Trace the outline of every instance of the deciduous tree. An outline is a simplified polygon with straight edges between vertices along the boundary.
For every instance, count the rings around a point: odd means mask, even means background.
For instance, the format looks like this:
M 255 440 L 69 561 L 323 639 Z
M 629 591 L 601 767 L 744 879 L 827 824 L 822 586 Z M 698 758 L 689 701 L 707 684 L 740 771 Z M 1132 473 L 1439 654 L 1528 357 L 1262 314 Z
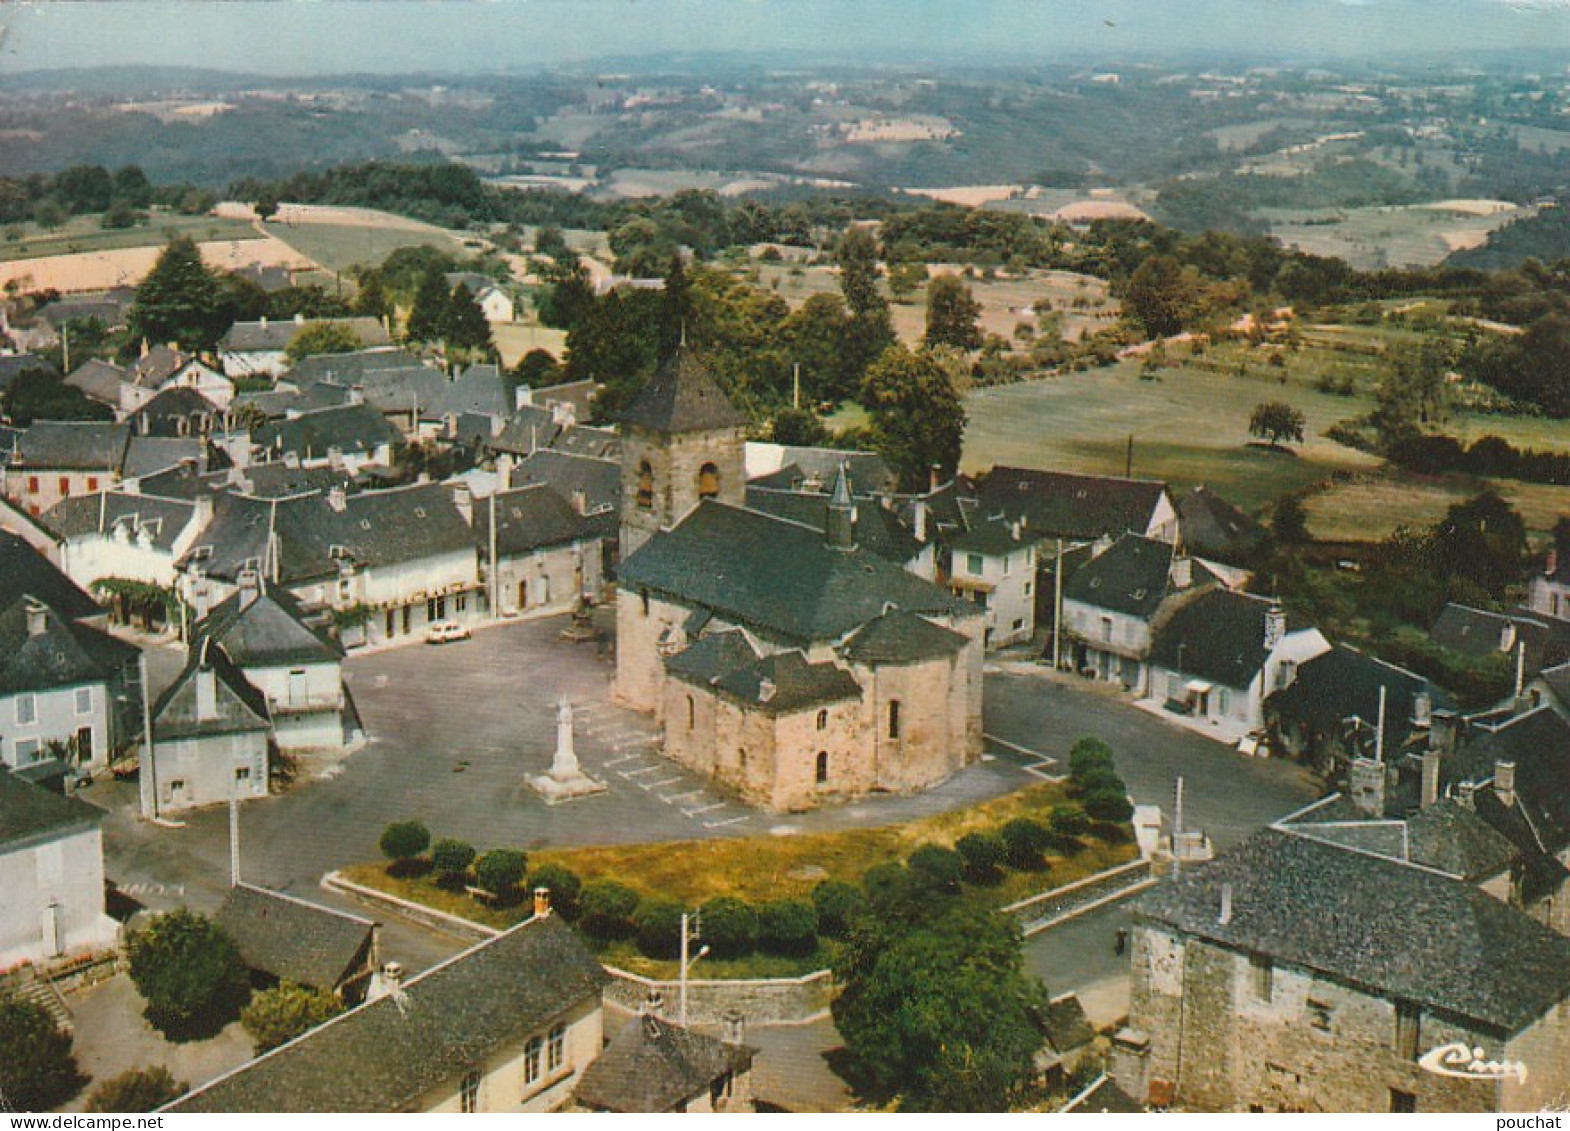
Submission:
M 183 1037 L 214 1032 L 235 1015 L 248 992 L 248 974 L 232 941 L 213 920 L 183 908 L 156 917 L 146 928 L 133 935 L 128 946 L 130 977 L 145 1001 L 148 1022 L 169 1036 Z
M 875 446 L 898 474 L 903 487 L 909 491 L 924 488 L 930 468 L 936 467 L 943 478 L 951 476 L 958 467 L 966 418 L 965 410 L 945 368 L 927 351 L 914 353 L 897 344 L 888 348 L 867 373 L 862 384 L 862 401 L 871 416 Z
M 955 275 L 944 275 L 933 279 L 928 288 L 925 336 L 924 340 L 928 347 L 946 345 L 962 350 L 979 349 L 983 343 L 978 323 L 982 308 L 969 287 Z
M 290 1041 L 336 1016 L 343 1011 L 343 1004 L 332 994 L 321 990 L 285 981 L 255 995 L 241 1014 L 241 1024 L 253 1042 L 256 1054 L 260 1055 Z

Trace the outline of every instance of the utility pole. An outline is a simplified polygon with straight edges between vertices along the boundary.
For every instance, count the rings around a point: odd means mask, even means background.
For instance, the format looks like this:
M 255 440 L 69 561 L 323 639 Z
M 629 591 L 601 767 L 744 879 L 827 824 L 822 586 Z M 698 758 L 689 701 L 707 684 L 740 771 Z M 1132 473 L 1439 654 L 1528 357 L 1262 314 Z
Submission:
M 793 386 L 792 407 L 799 410 L 800 406 L 800 362 L 793 364 Z
M 61 329 L 62 348 L 63 352 L 62 359 L 62 364 L 63 370 L 68 376 L 71 372 L 69 348 L 69 319 L 62 324 Z
M 143 819 L 157 819 L 158 813 L 156 775 L 154 757 L 154 744 L 147 672 L 146 653 L 141 652 L 138 659 L 139 682 L 142 701 L 143 729 L 142 751 L 139 772 L 139 789 Z
M 1132 478 L 1132 464 L 1134 444 L 1134 435 L 1130 434 L 1127 441 L 1125 472 L 1125 478 Z
M 701 932 L 701 913 L 690 915 L 684 912 L 681 917 L 680 965 L 678 1022 L 684 1028 L 688 1022 L 688 986 L 690 966 L 708 954 L 709 946 L 702 946 L 694 955 L 690 955 L 690 943 L 700 938 Z
M 489 500 L 489 543 L 488 548 L 490 573 L 489 598 L 491 619 L 500 617 L 499 594 L 499 581 L 497 569 L 497 496 L 501 487 L 499 477 L 492 490 Z
M 1054 615 L 1053 638 L 1053 670 L 1058 671 L 1061 667 L 1061 639 L 1063 607 L 1063 565 L 1064 547 L 1062 538 L 1057 538 L 1056 543 L 1056 561 L 1054 575 Z
M 1379 690 L 1378 707 L 1378 716 L 1375 737 L 1375 761 L 1383 763 L 1383 755 L 1386 712 L 1387 690 L 1386 685 L 1381 685 Z
M 238 887 L 241 881 L 239 827 L 239 809 L 236 782 L 231 778 L 229 806 L 230 859 L 231 869 L 231 887 Z

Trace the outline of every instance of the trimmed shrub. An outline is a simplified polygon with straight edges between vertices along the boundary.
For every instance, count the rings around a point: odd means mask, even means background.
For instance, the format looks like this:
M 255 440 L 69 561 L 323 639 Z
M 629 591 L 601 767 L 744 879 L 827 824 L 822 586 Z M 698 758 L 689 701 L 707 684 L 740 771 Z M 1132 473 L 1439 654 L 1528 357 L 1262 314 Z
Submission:
M 155 917 L 147 927 L 133 935 L 128 944 L 130 977 L 146 1003 L 145 1017 L 156 1028 L 174 1040 L 213 1035 L 236 1016 L 249 991 L 249 975 L 234 944 L 214 921 L 183 908 Z
M 581 926 L 590 935 L 603 940 L 611 940 L 628 937 L 632 928 L 632 917 L 639 904 L 639 894 L 628 886 L 615 881 L 601 880 L 584 885 L 578 900 Z
M 569 920 L 577 918 L 580 893 L 583 885 L 579 877 L 563 865 L 552 863 L 545 863 L 536 868 L 529 878 L 531 888 L 545 887 L 549 892 L 551 905 L 554 911 Z
M 471 844 L 452 838 L 443 838 L 435 841 L 431 851 L 433 867 L 441 874 L 443 882 L 452 886 L 461 886 L 467 874 L 467 870 L 476 858 L 476 851 Z
M 1133 806 L 1122 789 L 1103 788 L 1086 794 L 1083 803 L 1084 811 L 1092 820 L 1117 824 L 1128 821 L 1133 816 Z
M 493 895 L 499 902 L 506 903 L 516 899 L 518 886 L 525 876 L 527 867 L 527 855 L 515 849 L 499 848 L 487 852 L 475 862 L 476 884 Z
M 189 1091 L 189 1084 L 177 1082 L 164 1066 L 155 1066 L 150 1068 L 128 1070 L 97 1085 L 89 1095 L 85 1110 L 90 1113 L 149 1113 Z
M 1004 843 L 1007 862 L 1017 869 L 1030 871 L 1039 870 L 1045 867 L 1043 853 L 1050 845 L 1050 837 L 1046 829 L 1038 822 L 1029 818 L 1020 817 L 1007 822 L 999 832 Z
M 854 919 L 864 909 L 865 901 L 862 891 L 855 886 L 842 881 L 824 880 L 814 887 L 811 894 L 820 933 L 828 937 L 839 939 L 845 938 Z
M 1069 759 L 1069 768 L 1071 777 L 1078 779 L 1091 770 L 1098 768 L 1112 769 L 1114 765 L 1114 756 L 1110 747 L 1100 739 L 1088 736 L 1078 739 L 1071 749 Z
M 1082 796 L 1101 791 L 1110 790 L 1122 792 L 1125 788 L 1123 780 L 1112 768 L 1096 767 L 1072 782 L 1074 789 Z
M 412 820 L 391 823 L 384 831 L 379 842 L 380 850 L 393 862 L 390 871 L 410 871 L 413 862 L 424 853 L 431 843 L 430 831 L 419 821 Z
M 758 915 L 750 905 L 734 897 L 720 897 L 704 904 L 701 909 L 701 935 L 703 943 L 708 944 L 715 958 L 729 958 L 745 956 L 756 948 L 759 930 Z
M 1001 837 L 994 833 L 971 833 L 960 838 L 954 846 L 964 863 L 965 874 L 972 882 L 985 883 L 996 880 L 1001 874 L 1000 868 L 1006 857 L 1006 847 Z
M 343 1005 L 332 993 L 284 981 L 273 987 L 255 994 L 241 1014 L 241 1024 L 253 1041 L 257 1056 L 282 1045 L 343 1012 Z
M 674 959 L 680 956 L 681 924 L 684 907 L 674 900 L 660 898 L 643 901 L 632 915 L 631 920 L 637 945 L 646 956 L 658 959 Z
M 758 910 L 759 929 L 758 938 L 762 950 L 781 955 L 798 956 L 809 954 L 816 948 L 818 927 L 816 910 L 810 902 L 797 899 L 781 899 L 765 903 Z
M 957 891 L 965 871 L 964 859 L 955 850 L 935 845 L 923 845 L 914 850 L 907 860 L 907 866 L 912 873 L 938 890 L 947 891 Z
M 1070 851 L 1077 846 L 1079 839 L 1090 831 L 1091 820 L 1079 805 L 1062 805 L 1054 808 L 1050 817 L 1049 824 L 1051 834 L 1060 850 Z

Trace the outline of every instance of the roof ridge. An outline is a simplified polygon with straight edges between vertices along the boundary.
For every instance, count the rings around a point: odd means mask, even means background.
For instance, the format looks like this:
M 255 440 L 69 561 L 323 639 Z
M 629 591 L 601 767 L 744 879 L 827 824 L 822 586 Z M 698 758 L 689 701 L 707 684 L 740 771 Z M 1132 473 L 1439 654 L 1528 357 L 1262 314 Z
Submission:
M 287 901 L 309 909 L 319 911 L 368 926 L 380 926 L 380 922 L 306 900 L 288 893 L 237 880 L 232 889 L 242 888 Z

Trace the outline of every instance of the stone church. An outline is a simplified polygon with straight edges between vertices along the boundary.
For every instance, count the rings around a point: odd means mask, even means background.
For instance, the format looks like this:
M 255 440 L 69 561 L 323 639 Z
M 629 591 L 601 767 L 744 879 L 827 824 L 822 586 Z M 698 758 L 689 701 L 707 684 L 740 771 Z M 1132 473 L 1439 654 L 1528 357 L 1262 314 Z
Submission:
M 879 791 L 910 792 L 939 782 L 980 756 L 983 624 L 982 611 L 857 544 L 857 508 L 841 468 L 821 525 L 808 525 L 745 507 L 744 418 L 697 359 L 683 347 L 618 419 L 623 437 L 621 563 L 618 569 L 616 694 L 620 700 L 661 720 L 666 754 L 768 810 L 798 810 Z

